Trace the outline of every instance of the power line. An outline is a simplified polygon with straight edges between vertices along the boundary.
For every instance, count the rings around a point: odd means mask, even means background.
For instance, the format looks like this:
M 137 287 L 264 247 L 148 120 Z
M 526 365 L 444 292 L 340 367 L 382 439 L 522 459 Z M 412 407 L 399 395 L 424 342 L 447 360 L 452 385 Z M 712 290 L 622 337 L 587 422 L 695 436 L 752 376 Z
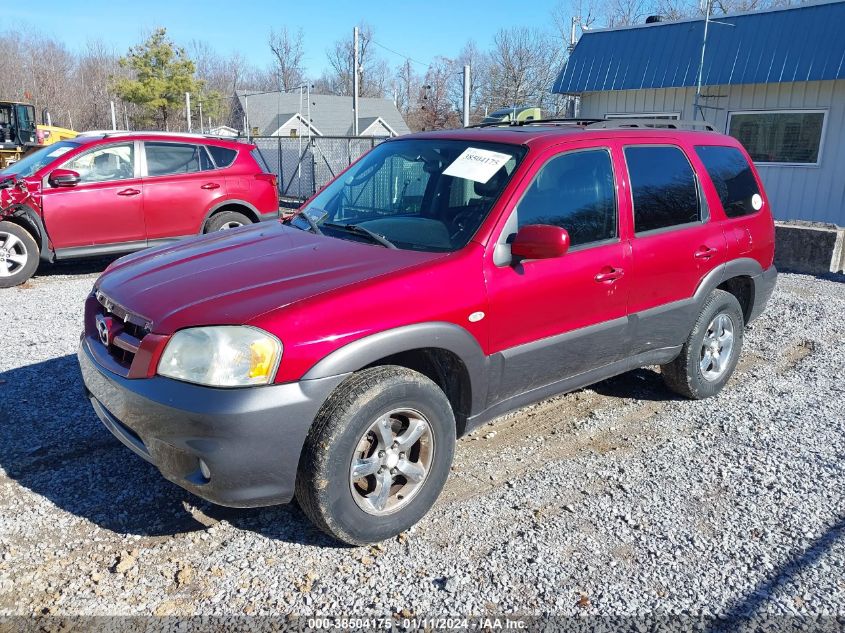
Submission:
M 429 63 L 422 62 L 411 57 L 386 46 L 375 40 L 371 38 L 365 38 L 370 42 L 391 53 L 421 66 L 427 69 L 431 65 Z

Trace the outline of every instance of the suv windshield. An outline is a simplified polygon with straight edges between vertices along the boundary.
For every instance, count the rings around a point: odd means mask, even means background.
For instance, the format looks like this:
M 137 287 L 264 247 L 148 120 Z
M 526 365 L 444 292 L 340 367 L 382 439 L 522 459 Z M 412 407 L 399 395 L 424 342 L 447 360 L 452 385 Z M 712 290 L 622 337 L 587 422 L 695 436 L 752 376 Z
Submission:
M 33 153 L 26 156 L 3 170 L 0 170 L 0 175 L 13 175 L 21 177 L 29 177 L 33 175 L 42 168 L 69 151 L 79 146 L 79 142 L 69 141 L 61 141 L 43 148 Z
M 371 243 L 375 241 L 367 232 L 373 233 L 399 248 L 436 252 L 454 251 L 466 245 L 484 220 L 527 151 L 523 146 L 456 140 L 433 139 L 410 139 L 383 142 L 314 198 L 303 210 L 313 222 L 299 216 L 294 217 L 292 224 L 305 230 L 314 230 L 314 224 L 325 235 Z

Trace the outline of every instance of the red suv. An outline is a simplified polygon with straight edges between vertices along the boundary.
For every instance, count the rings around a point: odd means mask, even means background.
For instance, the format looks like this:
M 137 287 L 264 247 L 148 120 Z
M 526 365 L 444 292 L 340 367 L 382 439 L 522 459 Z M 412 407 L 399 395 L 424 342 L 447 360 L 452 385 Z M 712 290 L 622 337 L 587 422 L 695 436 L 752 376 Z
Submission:
M 58 142 L 33 153 L 0 172 L 4 187 L 0 199 L 0 288 L 20 284 L 34 274 L 40 259 L 50 262 L 61 259 L 127 253 L 183 237 L 236 227 L 278 217 L 279 201 L 275 174 L 270 174 L 254 145 L 196 135 L 156 133 L 105 133 Z
M 723 388 L 737 365 L 745 326 L 763 311 L 775 284 L 773 221 L 763 188 L 747 153 L 734 138 L 703 131 L 616 128 L 609 122 L 583 127 L 543 123 L 415 134 L 380 144 L 308 202 L 293 219 L 222 234 L 209 235 L 117 260 L 98 280 L 86 304 L 84 329 L 78 355 L 89 399 L 102 422 L 128 447 L 157 466 L 165 477 L 207 500 L 229 506 L 258 506 L 289 502 L 294 495 L 315 524 L 343 542 L 366 543 L 393 536 L 417 522 L 436 500 L 449 472 L 457 437 L 510 410 L 646 365 L 661 365 L 667 387 L 691 399 L 713 396 Z

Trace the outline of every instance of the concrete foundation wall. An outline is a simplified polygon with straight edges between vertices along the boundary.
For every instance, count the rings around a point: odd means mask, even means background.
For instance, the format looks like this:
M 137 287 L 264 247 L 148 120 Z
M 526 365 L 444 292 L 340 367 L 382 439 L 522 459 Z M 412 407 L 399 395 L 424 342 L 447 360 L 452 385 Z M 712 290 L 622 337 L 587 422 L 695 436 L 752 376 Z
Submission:
M 832 225 L 805 223 L 794 223 L 776 222 L 776 240 L 775 263 L 778 269 L 815 274 L 822 274 L 830 272 L 845 272 L 845 230 Z

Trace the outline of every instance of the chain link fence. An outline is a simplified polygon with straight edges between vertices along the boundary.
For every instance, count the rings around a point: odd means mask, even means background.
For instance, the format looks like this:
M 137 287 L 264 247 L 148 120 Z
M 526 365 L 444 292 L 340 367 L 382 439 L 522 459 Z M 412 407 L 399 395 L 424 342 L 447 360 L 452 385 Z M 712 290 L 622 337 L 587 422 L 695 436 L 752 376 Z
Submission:
M 247 141 L 255 144 L 271 172 L 277 175 L 282 201 L 289 204 L 304 201 L 329 182 L 344 169 L 388 137 L 336 137 L 322 136 L 302 137 L 250 137 Z

